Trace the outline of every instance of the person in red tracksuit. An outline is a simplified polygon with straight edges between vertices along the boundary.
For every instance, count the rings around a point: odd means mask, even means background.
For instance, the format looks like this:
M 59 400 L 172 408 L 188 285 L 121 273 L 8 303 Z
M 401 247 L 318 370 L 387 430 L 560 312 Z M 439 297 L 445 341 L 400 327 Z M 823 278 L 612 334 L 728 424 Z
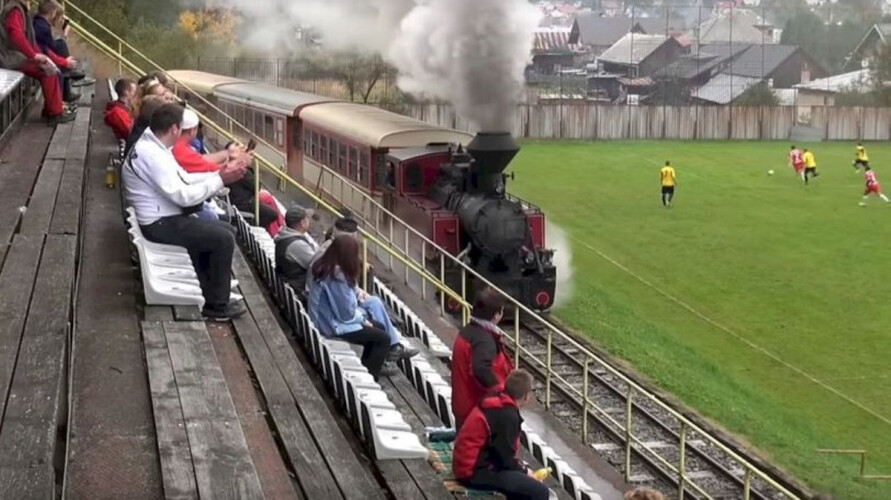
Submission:
M 518 459 L 519 442 L 522 420 L 519 410 L 530 401 L 533 383 L 532 375 L 522 370 L 517 370 L 509 375 L 505 382 L 504 393 L 484 398 L 477 407 L 473 409 L 458 433 L 453 452 L 453 472 L 461 484 L 473 488 L 498 491 L 506 496 L 507 500 L 547 500 L 550 495 L 548 487 L 534 478 L 531 471 Z
M 2 21 L 2 29 L 0 29 L 0 64 L 3 68 L 17 70 L 32 78 L 39 80 L 45 100 L 43 115 L 50 125 L 72 121 L 75 117 L 75 113 L 66 111 L 64 107 L 61 84 L 58 75 L 60 68 L 74 69 L 78 62 L 72 58 L 63 58 L 50 51 L 46 55 L 36 46 L 33 25 L 28 15 L 28 1 L 12 0 L 7 2 L 0 14 Z
M 106 108 L 104 118 L 105 123 L 112 129 L 116 137 L 120 141 L 126 141 L 130 135 L 134 122 L 132 114 L 133 101 L 136 94 L 136 82 L 127 78 L 121 78 L 115 84 L 115 91 L 118 96 L 117 100 L 109 102 Z
M 505 380 L 513 369 L 513 365 L 504 348 L 502 340 L 503 332 L 497 325 L 503 316 L 504 298 L 495 290 L 488 288 L 479 292 L 475 299 L 470 323 L 461 329 L 454 344 L 451 364 L 452 386 L 452 407 L 455 418 L 456 429 L 460 429 L 465 419 L 486 395 L 499 393 L 502 389 Z

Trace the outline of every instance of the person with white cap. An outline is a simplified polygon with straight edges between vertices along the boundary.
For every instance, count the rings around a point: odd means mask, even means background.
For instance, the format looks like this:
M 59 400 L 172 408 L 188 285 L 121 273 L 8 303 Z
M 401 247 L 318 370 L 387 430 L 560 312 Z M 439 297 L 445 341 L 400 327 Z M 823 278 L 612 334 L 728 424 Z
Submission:
M 241 151 L 237 146 L 233 145 L 226 149 L 216 152 L 203 155 L 191 148 L 190 144 L 197 135 L 200 122 L 198 115 L 192 110 L 188 108 L 184 110 L 181 136 L 173 147 L 173 154 L 177 161 L 183 169 L 190 173 L 215 172 L 232 159 L 237 158 L 246 164 L 250 162 L 249 158 L 241 158 Z
M 254 211 L 254 172 L 249 168 L 253 158 L 252 153 L 246 152 L 236 143 L 230 143 L 221 151 L 204 155 L 197 152 L 191 147 L 191 142 L 197 137 L 200 121 L 196 113 L 190 109 L 185 109 L 184 115 L 182 136 L 173 147 L 173 154 L 180 166 L 188 173 L 194 174 L 218 171 L 222 166 L 231 164 L 242 165 L 247 169 L 243 178 L 236 182 L 227 185 L 230 190 L 230 202 L 241 211 L 250 213 Z M 267 227 L 278 219 L 278 210 L 264 203 L 260 203 L 259 226 Z
M 245 166 L 235 164 L 227 165 L 215 173 L 207 175 L 202 180 L 190 179 L 187 183 L 183 172 L 169 150 L 180 137 L 183 118 L 183 107 L 166 103 L 153 112 L 149 128 L 136 143 L 122 170 L 123 185 L 127 201 L 135 210 L 137 220 L 146 239 L 157 243 L 180 246 L 186 248 L 196 272 L 205 302 L 202 313 L 210 320 L 225 321 L 242 314 L 247 310 L 242 302 L 230 302 L 231 267 L 235 244 L 234 234 L 229 225 L 220 221 L 201 220 L 191 215 L 204 201 L 223 189 L 225 184 L 235 182 L 244 176 Z
M 276 272 L 285 279 L 294 291 L 303 296 L 306 286 L 308 271 L 319 246 L 315 239 L 308 233 L 314 211 L 295 204 L 287 210 L 285 217 L 285 226 L 275 239 L 275 254 Z

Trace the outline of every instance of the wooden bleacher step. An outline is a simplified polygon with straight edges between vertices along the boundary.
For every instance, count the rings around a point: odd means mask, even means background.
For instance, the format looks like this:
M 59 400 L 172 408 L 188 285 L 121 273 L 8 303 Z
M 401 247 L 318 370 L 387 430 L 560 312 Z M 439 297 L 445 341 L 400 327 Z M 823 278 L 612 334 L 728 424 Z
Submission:
M 145 343 L 152 399 L 160 451 L 165 494 L 169 498 L 223 498 L 260 499 L 264 498 L 257 472 L 250 455 L 244 435 L 210 338 L 204 322 L 165 322 L 143 322 L 142 326 Z
M 308 498 L 376 499 L 385 497 L 367 466 L 361 463 L 343 431 L 285 335 L 255 280 L 240 250 L 236 250 L 233 268 L 250 315 L 234 321 L 234 325 L 269 406 L 275 425 L 288 453 L 288 457 L 298 475 L 297 479 Z M 286 408 L 291 404 L 298 410 L 300 419 L 293 419 L 294 413 Z M 310 491 L 329 492 L 331 496 L 312 496 Z

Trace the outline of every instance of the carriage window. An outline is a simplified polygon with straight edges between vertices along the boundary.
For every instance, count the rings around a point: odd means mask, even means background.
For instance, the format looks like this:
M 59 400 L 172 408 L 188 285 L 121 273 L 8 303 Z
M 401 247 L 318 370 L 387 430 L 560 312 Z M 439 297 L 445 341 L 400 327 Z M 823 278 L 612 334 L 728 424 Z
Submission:
M 355 147 L 350 147 L 349 152 L 349 178 L 353 180 L 358 180 L 358 149 Z
M 360 156 L 359 171 L 359 176 L 358 180 L 362 185 L 369 186 L 369 155 L 368 151 L 363 150 Z
M 315 131 L 311 132 L 312 139 L 310 152 L 310 156 L 315 159 L 318 158 L 317 154 L 319 143 L 319 134 Z
M 329 137 L 326 135 L 321 135 L 320 140 L 320 157 L 323 162 L 327 162 L 328 154 L 328 149 Z
M 263 138 L 270 142 L 274 141 L 274 127 L 273 118 L 267 115 L 264 115 L 264 125 L 263 132 L 264 130 Z
M 311 129 L 307 129 L 304 133 L 304 151 L 308 154 L 310 150 L 311 134 Z
M 343 175 L 348 175 L 346 170 L 347 166 L 347 145 L 343 143 L 339 143 L 338 148 L 338 171 Z
M 280 147 L 284 146 L 284 139 L 283 141 L 284 133 L 284 126 L 285 120 L 279 117 L 276 121 L 276 127 L 275 134 L 276 142 L 275 144 Z

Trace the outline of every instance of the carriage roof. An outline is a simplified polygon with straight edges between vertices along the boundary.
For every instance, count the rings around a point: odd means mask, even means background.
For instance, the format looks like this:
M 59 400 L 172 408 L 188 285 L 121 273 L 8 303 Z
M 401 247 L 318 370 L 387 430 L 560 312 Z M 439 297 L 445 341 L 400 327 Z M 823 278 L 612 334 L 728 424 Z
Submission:
M 423 147 L 431 143 L 459 143 L 466 144 L 473 138 L 470 134 L 438 127 L 372 106 L 345 102 L 339 102 L 315 105 L 304 109 L 298 114 L 305 123 L 318 126 L 356 140 L 375 148 Z

